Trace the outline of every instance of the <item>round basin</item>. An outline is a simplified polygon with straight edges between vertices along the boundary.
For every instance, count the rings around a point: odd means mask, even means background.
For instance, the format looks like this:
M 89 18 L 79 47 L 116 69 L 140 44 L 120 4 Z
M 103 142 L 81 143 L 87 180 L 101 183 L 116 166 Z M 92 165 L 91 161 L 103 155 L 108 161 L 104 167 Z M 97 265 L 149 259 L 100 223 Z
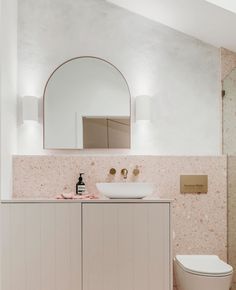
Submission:
M 109 198 L 131 199 L 144 198 L 153 193 L 154 186 L 152 183 L 136 182 L 125 182 L 121 183 L 97 183 L 96 186 L 99 192 L 105 196 Z

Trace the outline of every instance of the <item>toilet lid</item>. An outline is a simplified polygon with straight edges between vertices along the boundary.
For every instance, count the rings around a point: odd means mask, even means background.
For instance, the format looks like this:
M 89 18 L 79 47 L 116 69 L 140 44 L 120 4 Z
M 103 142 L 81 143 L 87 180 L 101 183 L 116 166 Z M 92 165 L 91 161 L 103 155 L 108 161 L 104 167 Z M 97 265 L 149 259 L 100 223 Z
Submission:
M 188 272 L 195 274 L 203 275 L 208 276 L 224 276 L 229 274 L 232 273 L 233 269 L 231 266 L 219 259 L 219 257 L 215 255 L 177 255 L 176 257 L 176 261 L 182 268 Z

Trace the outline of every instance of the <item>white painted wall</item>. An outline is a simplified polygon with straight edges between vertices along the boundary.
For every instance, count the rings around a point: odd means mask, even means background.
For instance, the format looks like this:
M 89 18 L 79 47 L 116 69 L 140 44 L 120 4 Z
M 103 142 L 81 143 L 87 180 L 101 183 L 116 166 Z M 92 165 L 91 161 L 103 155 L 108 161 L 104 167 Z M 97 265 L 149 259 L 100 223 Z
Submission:
M 1 0 L 0 31 L 0 74 L 1 77 L 0 82 L 0 94 L 1 110 L 0 114 L 1 128 L 1 139 L 0 144 L 1 148 L 1 197 L 4 198 L 11 196 L 12 186 L 11 182 L 12 176 L 12 154 L 17 153 L 17 0 Z
M 177 0 L 147 0 L 143 1 L 131 0 L 106 0 L 121 7 L 122 7 L 168 26 L 182 32 L 218 47 L 224 47 L 234 51 L 236 51 L 236 39 L 232 37 L 229 32 L 236 26 L 236 18 L 235 9 L 236 5 L 231 3 L 236 0 Z
M 33 95 L 42 97 L 44 86 L 51 72 L 60 64 L 70 58 L 83 55 L 92 55 L 106 59 L 119 68 L 126 78 L 130 86 L 133 106 L 135 96 L 145 94 L 153 96 L 153 117 L 151 123 L 132 123 L 132 148 L 131 153 L 170 155 L 216 155 L 221 153 L 221 128 L 220 69 L 219 61 L 220 57 L 218 49 L 167 27 L 122 9 L 103 0 L 59 0 L 45 0 L 41 1 L 27 0 L 21 0 L 19 7 L 19 27 L 18 31 L 19 65 L 19 95 Z M 18 131 L 19 141 L 18 154 L 43 154 L 42 124 L 30 126 L 21 125 Z M 134 105 L 132 111 L 132 118 L 134 111 Z

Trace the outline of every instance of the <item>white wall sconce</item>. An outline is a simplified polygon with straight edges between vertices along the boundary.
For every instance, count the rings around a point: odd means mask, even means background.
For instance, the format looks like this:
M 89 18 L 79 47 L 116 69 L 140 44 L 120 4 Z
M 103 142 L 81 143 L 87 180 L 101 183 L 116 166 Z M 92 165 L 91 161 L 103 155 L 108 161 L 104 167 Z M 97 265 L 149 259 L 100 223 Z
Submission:
M 24 96 L 22 102 L 22 116 L 23 122 L 28 121 L 34 121 L 38 122 L 39 120 L 38 113 L 39 115 L 39 110 L 38 108 L 39 104 L 39 100 L 37 97 L 31 96 Z
M 136 111 L 136 121 L 144 120 L 149 121 L 151 120 L 151 97 L 147 95 L 141 95 L 136 97 L 135 107 Z

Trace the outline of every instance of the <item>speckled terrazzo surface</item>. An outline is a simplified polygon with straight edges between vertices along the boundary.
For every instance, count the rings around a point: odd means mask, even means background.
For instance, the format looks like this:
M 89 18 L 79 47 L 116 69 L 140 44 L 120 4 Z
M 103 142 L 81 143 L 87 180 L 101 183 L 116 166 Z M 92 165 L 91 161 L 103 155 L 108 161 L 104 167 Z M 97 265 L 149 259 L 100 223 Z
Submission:
M 236 155 L 236 128 L 235 124 L 236 116 L 236 53 L 223 48 L 221 50 L 221 77 L 223 89 L 225 91 L 225 95 L 223 98 L 222 112 L 223 116 L 223 154 Z
M 236 181 L 236 156 L 231 156 L 236 154 L 236 128 L 235 124 L 236 118 L 236 53 L 225 49 L 221 49 L 221 58 L 222 74 L 223 88 L 225 91 L 225 95 L 223 99 L 223 152 L 230 155 L 228 158 L 228 262 L 236 269 Z M 236 275 L 234 275 L 233 282 L 232 290 L 236 290 Z
M 225 91 L 225 95 L 223 99 L 223 151 L 225 154 L 234 155 L 236 154 L 236 68 L 234 68 L 228 76 L 224 79 L 223 84 L 223 88 Z
M 228 156 L 228 260 L 231 265 L 236 269 L 236 156 Z M 234 279 L 233 290 L 235 290 L 236 288 L 236 278 L 234 274 Z
M 231 51 L 224 48 L 221 48 L 221 79 L 224 80 L 231 72 L 235 67 L 236 69 L 236 53 Z
M 129 170 L 128 181 L 136 181 L 153 182 L 155 185 L 155 195 L 162 197 L 174 199 L 173 206 L 174 253 L 183 254 L 216 254 L 225 260 L 227 255 L 226 251 L 227 233 L 226 223 L 227 209 L 226 200 L 227 196 L 226 191 L 226 157 L 171 157 L 149 156 L 35 156 L 13 156 L 13 193 L 15 198 L 21 198 L 38 197 L 42 198 L 53 197 L 58 193 L 74 191 L 77 179 L 80 172 L 85 172 L 85 180 L 87 192 L 92 193 L 98 193 L 95 186 L 96 182 L 100 182 L 111 181 L 118 182 L 122 180 L 120 173 L 121 168 L 126 168 Z M 182 174 L 207 174 L 209 177 L 209 190 L 208 194 L 180 194 L 180 189 L 179 177 Z M 132 175 L 132 170 L 137 166 L 140 170 L 140 174 L 137 178 Z M 109 169 L 113 167 L 118 171 L 115 177 L 109 175 Z

